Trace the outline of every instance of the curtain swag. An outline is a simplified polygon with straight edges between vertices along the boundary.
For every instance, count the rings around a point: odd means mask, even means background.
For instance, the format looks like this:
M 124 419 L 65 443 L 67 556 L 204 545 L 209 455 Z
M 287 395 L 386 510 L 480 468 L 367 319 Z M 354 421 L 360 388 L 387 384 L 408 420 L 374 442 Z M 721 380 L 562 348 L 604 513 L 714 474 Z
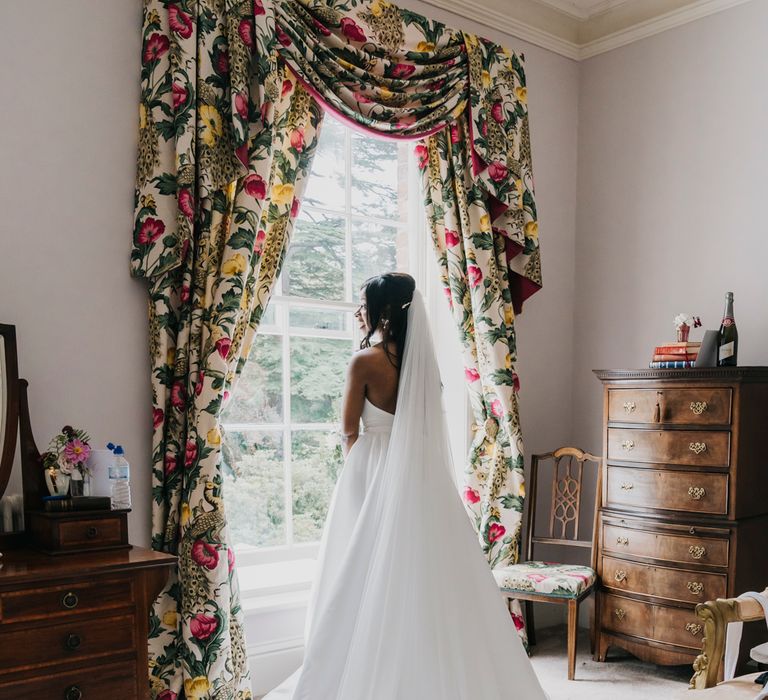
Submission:
M 154 699 L 251 698 L 233 553 L 228 541 L 220 463 L 222 407 L 236 385 L 283 262 L 316 146 L 324 108 L 361 130 L 387 137 L 416 140 L 415 155 L 422 174 L 426 212 L 446 292 L 462 341 L 476 427 L 463 496 L 491 564 L 516 562 L 524 491 L 514 319 L 526 299 L 541 287 L 537 215 L 533 189 L 525 75 L 522 57 L 474 35 L 453 30 L 383 0 L 144 0 L 136 196 L 130 273 L 148 282 L 150 351 L 153 395 L 153 547 L 179 554 L 179 570 L 156 603 L 150 626 L 150 674 Z

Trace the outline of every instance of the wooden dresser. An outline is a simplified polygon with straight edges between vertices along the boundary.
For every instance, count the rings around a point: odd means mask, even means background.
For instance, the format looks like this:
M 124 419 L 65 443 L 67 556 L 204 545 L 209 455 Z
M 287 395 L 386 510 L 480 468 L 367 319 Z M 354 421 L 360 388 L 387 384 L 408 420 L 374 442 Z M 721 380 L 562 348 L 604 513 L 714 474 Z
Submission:
M 150 605 L 164 584 L 176 558 L 167 555 L 138 548 L 128 550 L 71 554 L 55 557 L 25 549 L 5 551 L 0 569 L 0 700 L 89 700 L 93 698 L 111 698 L 129 700 L 149 698 L 147 644 Z
M 701 650 L 703 627 L 693 611 L 696 603 L 765 588 L 768 583 L 768 421 L 768 366 L 677 370 L 630 370 L 594 371 L 604 385 L 604 400 L 602 501 L 596 536 L 598 574 L 601 581 L 596 601 L 596 659 L 604 661 L 609 645 L 620 647 L 647 661 L 663 664 L 689 664 Z

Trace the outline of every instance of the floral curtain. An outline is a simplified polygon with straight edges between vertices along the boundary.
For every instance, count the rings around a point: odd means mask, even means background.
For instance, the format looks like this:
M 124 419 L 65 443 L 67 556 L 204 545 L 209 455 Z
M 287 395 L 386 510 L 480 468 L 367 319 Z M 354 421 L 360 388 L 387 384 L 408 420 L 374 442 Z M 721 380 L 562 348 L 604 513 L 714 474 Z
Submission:
M 149 329 L 153 398 L 153 548 L 178 554 L 178 570 L 155 603 L 151 618 L 149 641 L 151 695 L 161 700 L 251 697 L 233 549 L 229 547 L 219 460 L 222 439 L 218 417 L 241 371 L 280 269 L 316 146 L 323 111 L 291 74 L 278 67 L 271 77 L 278 89 L 268 103 L 250 61 L 255 43 L 252 3 L 144 1 L 140 126 L 132 273 L 147 280 L 149 295 Z

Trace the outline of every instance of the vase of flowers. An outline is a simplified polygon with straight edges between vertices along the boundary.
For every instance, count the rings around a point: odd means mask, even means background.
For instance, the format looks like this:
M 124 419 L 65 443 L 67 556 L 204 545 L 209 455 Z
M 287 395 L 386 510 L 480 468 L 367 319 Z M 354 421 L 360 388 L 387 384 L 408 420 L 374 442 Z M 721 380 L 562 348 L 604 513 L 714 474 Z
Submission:
M 89 473 L 85 463 L 91 452 L 90 439 L 87 433 L 81 429 L 76 429 L 69 426 L 64 426 L 59 434 L 53 437 L 46 452 L 42 456 L 43 463 L 45 470 L 45 479 L 49 492 L 53 496 L 65 496 L 68 492 L 73 496 L 89 495 Z
M 702 325 L 699 317 L 682 313 L 676 316 L 674 320 L 677 332 L 677 342 L 688 342 L 689 335 L 691 327 L 696 328 Z

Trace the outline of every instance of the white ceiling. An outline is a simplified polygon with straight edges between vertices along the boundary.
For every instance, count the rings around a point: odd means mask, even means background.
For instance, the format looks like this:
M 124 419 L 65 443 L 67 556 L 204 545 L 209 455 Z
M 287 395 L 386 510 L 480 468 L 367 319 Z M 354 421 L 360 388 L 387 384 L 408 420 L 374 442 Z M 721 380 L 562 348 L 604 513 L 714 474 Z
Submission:
M 672 28 L 753 0 L 424 0 L 429 4 L 442 8 L 576 60 L 582 60 Z

